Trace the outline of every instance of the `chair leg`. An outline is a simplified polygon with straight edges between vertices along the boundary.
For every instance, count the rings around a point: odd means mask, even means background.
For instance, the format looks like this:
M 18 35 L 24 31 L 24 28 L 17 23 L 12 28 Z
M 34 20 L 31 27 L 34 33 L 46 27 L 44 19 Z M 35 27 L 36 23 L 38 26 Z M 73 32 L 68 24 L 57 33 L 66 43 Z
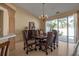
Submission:
M 46 52 L 46 55 L 48 55 L 48 52 Z
M 46 49 L 46 55 L 48 55 L 47 48 L 47 43 L 45 47 Z
M 3 56 L 4 52 L 4 46 L 1 50 L 1 56 Z
M 37 51 L 37 47 L 36 49 L 37 43 L 35 39 L 35 51 Z
M 35 48 L 35 51 L 37 51 L 37 48 Z
M 55 43 L 54 45 L 54 50 L 55 48 Z
M 42 49 L 41 44 L 40 42 L 39 44 L 39 50 L 41 50 Z
M 36 44 L 35 46 L 35 51 L 37 51 Z
M 47 55 L 48 55 L 47 48 L 47 46 L 45 50 L 46 54 Z
M 25 46 L 23 49 L 25 50 Z
M 26 54 L 28 54 L 28 51 L 26 51 Z
M 56 45 L 57 47 L 58 49 L 58 44 Z
M 52 49 L 52 45 L 51 48 L 51 53 L 53 50 Z
M 25 49 L 25 42 L 24 44 L 24 51 Z
M 27 48 L 26 54 L 28 54 L 28 45 Z

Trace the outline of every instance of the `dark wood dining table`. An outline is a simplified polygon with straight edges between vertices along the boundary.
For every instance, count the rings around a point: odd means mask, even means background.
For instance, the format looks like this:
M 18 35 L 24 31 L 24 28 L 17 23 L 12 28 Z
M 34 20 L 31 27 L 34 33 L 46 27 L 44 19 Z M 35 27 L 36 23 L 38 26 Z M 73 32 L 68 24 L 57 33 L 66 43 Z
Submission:
M 39 40 L 47 39 L 47 36 L 41 35 L 39 36 L 35 36 L 35 39 L 41 39 Z
M 47 40 L 47 36 L 45 35 L 37 35 L 39 36 L 34 36 L 35 40 L 38 40 L 39 42 L 39 50 L 41 50 L 41 43 L 43 40 Z

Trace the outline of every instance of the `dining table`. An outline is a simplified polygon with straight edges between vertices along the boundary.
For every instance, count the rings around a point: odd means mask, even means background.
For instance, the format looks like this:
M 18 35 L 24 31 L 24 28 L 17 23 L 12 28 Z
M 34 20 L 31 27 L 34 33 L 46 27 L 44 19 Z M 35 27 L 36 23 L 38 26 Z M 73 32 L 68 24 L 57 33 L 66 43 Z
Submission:
M 35 41 L 38 40 L 39 42 L 38 46 L 39 44 L 39 50 L 43 49 L 41 47 L 41 42 L 45 40 L 47 40 L 47 35 L 36 35 L 38 36 L 34 36 Z

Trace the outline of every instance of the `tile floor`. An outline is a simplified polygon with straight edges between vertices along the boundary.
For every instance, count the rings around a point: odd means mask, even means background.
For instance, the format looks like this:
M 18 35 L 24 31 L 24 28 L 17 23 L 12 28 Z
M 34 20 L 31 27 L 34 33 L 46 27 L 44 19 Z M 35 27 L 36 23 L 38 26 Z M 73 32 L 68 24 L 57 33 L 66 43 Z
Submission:
M 48 56 L 71 56 L 74 50 L 75 46 L 75 44 L 72 44 L 72 43 L 68 45 L 67 44 L 67 43 L 59 41 L 59 47 L 54 50 L 53 51 L 52 53 L 49 49 L 48 52 Z M 28 53 L 30 54 L 27 55 L 23 48 L 23 41 L 19 42 L 17 42 L 16 45 L 16 47 L 14 51 L 10 51 L 9 55 L 12 56 L 46 56 L 45 52 L 37 50 L 38 51 L 32 51 Z

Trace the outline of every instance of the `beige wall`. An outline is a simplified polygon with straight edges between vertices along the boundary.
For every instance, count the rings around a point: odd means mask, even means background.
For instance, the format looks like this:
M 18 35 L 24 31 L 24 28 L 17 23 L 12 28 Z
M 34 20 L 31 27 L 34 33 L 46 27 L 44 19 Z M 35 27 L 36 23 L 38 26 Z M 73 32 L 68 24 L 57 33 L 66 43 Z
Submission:
M 39 20 L 33 16 L 27 11 L 25 11 L 22 9 L 18 7 L 16 7 L 15 22 L 15 32 L 17 36 L 16 37 L 16 41 L 23 40 L 22 37 L 23 39 L 22 34 L 22 32 L 27 25 L 28 27 L 28 22 L 31 21 L 33 21 L 35 24 L 36 29 L 39 29 L 40 23 L 39 25 Z

